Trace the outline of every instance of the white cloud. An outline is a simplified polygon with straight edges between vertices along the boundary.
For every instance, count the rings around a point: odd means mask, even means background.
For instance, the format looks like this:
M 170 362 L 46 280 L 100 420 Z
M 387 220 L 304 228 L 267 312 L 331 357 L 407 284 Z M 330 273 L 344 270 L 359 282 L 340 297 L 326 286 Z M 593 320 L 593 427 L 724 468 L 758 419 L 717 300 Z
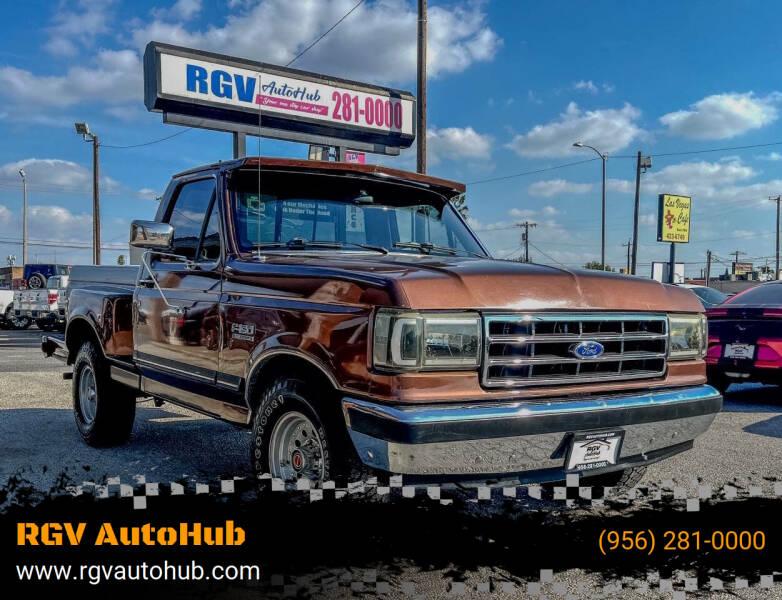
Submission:
M 577 152 L 587 157 L 585 150 L 573 148 L 572 144 L 577 140 L 595 146 L 603 152 L 610 153 L 625 147 L 643 133 L 636 122 L 640 117 L 640 110 L 627 103 L 620 109 L 606 109 L 587 111 L 580 110 L 575 102 L 571 102 L 559 118 L 544 125 L 537 125 L 525 134 L 516 135 L 507 146 L 521 156 L 528 157 L 557 157 L 572 156 Z
M 161 8 L 153 8 L 152 13 L 156 18 L 166 20 L 188 20 L 196 16 L 201 11 L 202 5 L 201 0 L 177 0 L 173 6 L 167 9 Z
M 713 140 L 731 138 L 774 122 L 778 117 L 777 105 L 782 95 L 774 93 L 764 97 L 758 97 L 752 92 L 746 93 L 727 93 L 708 96 L 691 105 L 689 110 L 680 110 L 663 115 L 660 120 L 672 133 L 694 139 Z
M 573 84 L 573 88 L 578 91 L 585 91 L 593 94 L 597 94 L 599 90 L 597 86 L 590 80 L 588 81 L 581 80 Z
M 530 195 L 536 197 L 551 197 L 566 194 L 580 194 L 587 193 L 592 189 L 592 185 L 588 183 L 579 183 L 571 182 L 561 179 L 541 181 L 529 185 L 527 190 Z
M 773 161 L 782 161 L 782 154 L 774 151 L 766 155 L 759 156 L 758 158 L 762 160 Z
M 760 174 L 735 156 L 728 159 L 715 162 L 701 161 L 680 163 L 668 166 L 657 172 L 649 172 L 642 177 L 641 190 L 643 194 L 654 195 L 665 193 L 688 195 L 693 197 L 696 209 L 705 200 L 715 202 L 760 200 L 771 195 L 777 195 L 782 187 L 782 180 L 772 180 L 764 182 L 748 183 Z M 635 187 L 634 181 L 626 180 L 608 179 L 607 188 L 613 191 L 630 194 L 634 193 Z
M 45 158 L 45 159 L 30 158 L 0 165 L 0 183 L 9 184 L 15 187 L 21 187 L 21 178 L 18 171 L 23 168 L 26 176 L 27 184 L 29 189 L 44 188 L 48 190 L 55 189 L 65 192 L 75 192 L 90 191 L 92 187 L 92 171 L 76 163 L 66 160 Z M 106 175 L 102 175 L 100 184 L 102 192 L 114 192 L 121 187 L 118 181 Z
M 40 107 L 65 107 L 88 101 L 98 101 L 109 104 L 119 104 L 131 101 L 141 102 L 143 92 L 141 62 L 137 52 L 130 50 L 100 50 L 93 61 L 94 66 L 89 68 L 81 66 L 70 67 L 64 76 L 38 76 L 29 71 L 10 66 L 0 68 L 0 88 L 6 97 L 16 102 L 22 110 Z
M 0 225 L 5 225 L 9 223 L 11 219 L 12 214 L 10 210 L 4 205 L 0 205 Z
M 144 199 L 155 200 L 160 194 L 155 190 L 151 188 L 141 188 L 136 193 L 137 197 Z
M 152 39 L 284 65 L 353 7 L 355 0 L 333 0 L 329 2 L 290 2 L 286 0 L 265 0 L 252 6 L 241 2 L 232 3 L 233 10 L 221 25 L 212 25 L 202 30 L 189 30 L 179 23 L 156 19 L 133 30 L 130 35 L 139 51 Z M 379 0 L 361 6 L 332 34 L 319 43 L 317 51 L 309 52 L 295 64 L 301 68 L 373 82 L 410 82 L 414 80 L 416 57 L 416 7 L 406 0 Z M 503 41 L 488 25 L 481 3 L 467 2 L 446 7 L 434 6 L 428 9 L 428 37 L 427 70 L 430 77 L 461 72 L 473 64 L 492 60 Z
M 639 215 L 639 224 L 647 226 L 656 226 L 657 222 L 657 215 L 653 213 L 648 213 Z
M 461 159 L 466 158 L 483 160 L 490 158 L 492 137 L 477 132 L 470 126 L 465 128 L 449 127 L 440 129 L 430 128 L 427 132 L 427 161 L 432 164 L 436 164 L 445 159 Z
M 60 10 L 51 19 L 51 25 L 46 30 L 50 37 L 43 47 L 51 54 L 70 57 L 76 55 L 80 49 L 92 47 L 98 36 L 108 33 L 110 28 L 111 13 L 110 9 L 115 0 L 80 0 L 77 4 L 77 10 Z
M 354 0 L 332 0 L 328 2 L 290 2 L 286 0 L 263 0 L 257 3 L 235 2 L 229 4 L 230 12 L 221 23 L 201 29 L 190 29 L 185 22 L 199 12 L 201 3 L 196 0 L 179 0 L 171 9 L 152 10 L 150 21 L 135 20 L 127 24 L 126 42 L 134 49 L 100 50 L 86 65 L 72 66 L 63 74 L 42 75 L 12 66 L 0 67 L 0 95 L 13 102 L 18 110 L 39 114 L 41 107 L 65 107 L 92 101 L 114 106 L 140 102 L 143 93 L 141 54 L 150 39 L 284 65 L 346 13 L 354 4 Z M 415 77 L 416 53 L 416 7 L 408 0 L 379 0 L 363 5 L 340 27 L 295 63 L 295 67 L 376 83 L 413 84 Z M 433 78 L 464 71 L 473 64 L 492 60 L 503 42 L 490 27 L 481 2 L 464 0 L 461 4 L 430 7 L 428 14 L 428 75 Z M 71 56 L 93 45 L 97 36 L 110 31 L 111 0 L 96 4 L 82 0 L 80 11 L 62 12 L 54 17 L 48 48 L 51 52 Z
M 614 84 L 604 83 L 603 82 L 602 87 L 602 88 L 605 93 L 613 93 L 616 89 Z
M 545 206 L 541 210 L 542 214 L 546 215 L 547 216 L 555 216 L 559 214 L 561 214 L 562 211 L 552 206 L 549 205 Z
M 533 103 L 538 104 L 542 104 L 543 101 L 539 98 L 537 96 L 532 90 L 528 90 L 528 100 Z

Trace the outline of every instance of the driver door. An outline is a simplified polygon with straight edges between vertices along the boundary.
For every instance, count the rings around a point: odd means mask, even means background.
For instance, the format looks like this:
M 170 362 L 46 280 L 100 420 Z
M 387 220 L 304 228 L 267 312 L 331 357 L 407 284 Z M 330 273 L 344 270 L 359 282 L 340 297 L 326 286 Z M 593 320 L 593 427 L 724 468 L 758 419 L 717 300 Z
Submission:
M 211 414 L 221 415 L 220 404 L 213 400 L 219 354 L 220 333 L 219 304 L 222 282 L 222 271 L 219 208 L 215 198 L 215 177 L 209 177 L 183 182 L 178 188 L 163 220 L 174 228 L 171 254 L 150 252 L 146 258 L 160 289 L 153 282 L 149 272 L 144 267 L 134 295 L 134 358 L 144 376 L 145 391 L 156 396 L 172 399 Z

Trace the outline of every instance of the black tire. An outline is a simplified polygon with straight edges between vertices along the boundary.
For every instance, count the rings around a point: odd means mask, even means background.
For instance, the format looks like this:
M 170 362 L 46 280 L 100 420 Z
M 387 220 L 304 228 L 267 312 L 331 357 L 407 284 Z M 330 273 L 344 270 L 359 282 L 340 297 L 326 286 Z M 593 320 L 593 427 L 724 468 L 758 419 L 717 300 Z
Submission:
M 43 331 L 48 332 L 52 331 L 55 327 L 55 323 L 50 319 L 39 319 L 35 321 L 38 328 Z
M 47 278 L 40 273 L 35 273 L 28 278 L 27 283 L 28 288 L 33 289 L 42 289 L 46 287 Z
M 10 311 L 10 316 L 8 317 L 10 325 L 13 330 L 24 330 L 28 328 L 32 325 L 32 319 L 28 317 L 24 316 L 16 317 L 13 312 L 12 308 L 8 308 L 7 315 Z
M 348 435 L 336 403 L 329 403 L 322 393 L 317 395 L 322 398 L 320 405 L 312 402 L 316 395 L 305 382 L 294 378 L 281 377 L 270 384 L 264 391 L 253 417 L 251 453 L 251 461 L 254 475 L 260 481 L 262 476 L 268 474 L 275 476 L 270 457 L 270 446 L 276 425 L 285 417 L 289 418 L 297 413 L 305 416 L 312 424 L 319 438 L 322 450 L 315 463 L 322 466 L 310 469 L 307 459 L 297 476 L 309 478 L 312 485 L 318 487 L 323 481 L 336 480 L 341 482 L 349 480 L 356 481 L 366 475 L 367 471 L 362 468 Z M 293 481 L 288 479 L 288 485 Z
M 641 480 L 644 475 L 646 470 L 646 466 L 641 466 L 612 472 L 583 479 L 581 485 L 597 487 L 609 487 L 614 488 L 614 493 L 634 487 Z
M 131 389 L 110 380 L 108 365 L 92 342 L 85 342 L 80 349 L 74 362 L 72 391 L 75 421 L 80 434 L 87 444 L 94 446 L 109 446 L 122 444 L 128 439 L 131 433 L 135 416 L 135 396 Z M 81 403 L 81 386 L 89 387 L 89 376 L 92 378 L 94 403 Z M 87 409 L 86 404 L 90 404 L 91 408 Z

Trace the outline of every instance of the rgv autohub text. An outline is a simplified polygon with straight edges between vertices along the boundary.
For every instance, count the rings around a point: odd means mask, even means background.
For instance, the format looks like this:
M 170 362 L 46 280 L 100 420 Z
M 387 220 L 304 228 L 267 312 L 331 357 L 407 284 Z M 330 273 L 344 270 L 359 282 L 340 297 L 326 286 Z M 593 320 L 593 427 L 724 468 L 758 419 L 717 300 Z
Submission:
M 206 526 L 199 522 L 189 523 L 181 522 L 175 525 L 153 525 L 149 523 L 136 526 L 117 526 L 107 522 L 101 524 L 97 534 L 94 538 L 84 538 L 88 523 L 56 522 L 41 523 L 21 522 L 17 523 L 17 546 L 54 546 L 91 544 L 97 546 L 173 546 L 203 545 L 214 546 L 238 546 L 244 544 L 246 537 L 244 529 L 235 525 L 233 521 L 226 521 L 224 526 Z

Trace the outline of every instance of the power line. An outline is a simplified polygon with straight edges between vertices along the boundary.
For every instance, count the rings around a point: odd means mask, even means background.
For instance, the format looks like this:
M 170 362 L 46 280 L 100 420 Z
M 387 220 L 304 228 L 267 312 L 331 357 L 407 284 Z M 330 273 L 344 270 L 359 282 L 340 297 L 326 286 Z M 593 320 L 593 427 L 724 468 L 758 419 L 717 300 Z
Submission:
M 300 58 L 307 52 L 324 38 L 339 25 L 352 13 L 361 5 L 363 4 L 365 0 L 358 0 L 360 1 L 356 4 L 344 15 L 326 31 L 285 65 L 287 67 Z
M 100 144 L 101 148 L 116 149 L 128 149 L 135 148 L 152 145 L 175 137 L 185 133 L 192 130 L 194 128 L 186 128 L 175 133 L 158 139 L 142 143 L 130 145 L 122 146 Z
M 469 182 L 465 185 L 474 185 L 525 176 L 564 168 L 577 165 L 596 161 L 601 159 L 595 158 L 588 159 L 554 166 L 502 176 Z

